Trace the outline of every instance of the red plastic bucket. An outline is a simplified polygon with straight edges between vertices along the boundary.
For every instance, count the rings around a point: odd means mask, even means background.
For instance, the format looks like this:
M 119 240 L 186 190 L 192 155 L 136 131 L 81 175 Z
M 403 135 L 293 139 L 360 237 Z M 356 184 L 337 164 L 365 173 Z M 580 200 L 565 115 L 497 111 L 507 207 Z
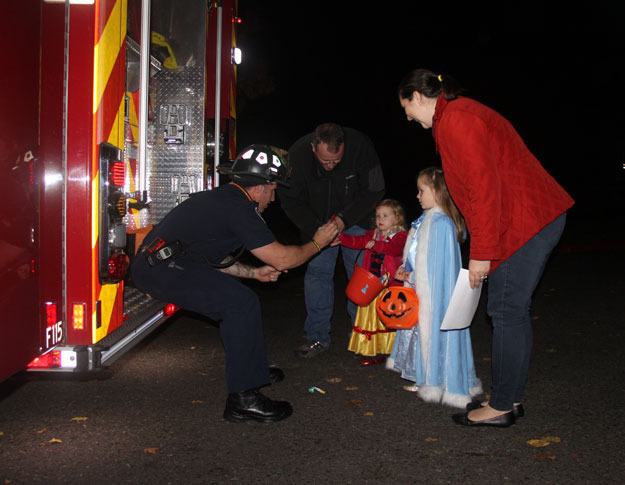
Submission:
M 349 299 L 359 306 L 366 306 L 371 303 L 384 287 L 379 278 L 360 266 L 356 264 L 351 278 L 346 288 L 346 294 Z

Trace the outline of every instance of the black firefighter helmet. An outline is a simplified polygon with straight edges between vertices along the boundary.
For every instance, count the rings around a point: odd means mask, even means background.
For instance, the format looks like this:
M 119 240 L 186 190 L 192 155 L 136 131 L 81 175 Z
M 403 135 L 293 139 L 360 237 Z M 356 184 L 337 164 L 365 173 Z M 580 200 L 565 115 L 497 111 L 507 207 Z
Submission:
M 223 164 L 219 166 L 219 173 L 231 176 L 234 182 L 249 186 L 254 185 L 259 185 L 265 183 L 277 183 L 288 188 L 288 171 L 285 161 L 270 147 L 266 145 L 253 144 L 243 149 L 232 163 L 227 165 Z

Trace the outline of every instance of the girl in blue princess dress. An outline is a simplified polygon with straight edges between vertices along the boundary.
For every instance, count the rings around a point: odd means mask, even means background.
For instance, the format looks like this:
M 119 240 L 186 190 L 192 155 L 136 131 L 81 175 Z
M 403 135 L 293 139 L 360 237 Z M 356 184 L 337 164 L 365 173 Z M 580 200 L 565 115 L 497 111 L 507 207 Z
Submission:
M 441 325 L 461 267 L 460 242 L 464 239 L 465 227 L 463 219 L 449 195 L 442 170 L 431 167 L 420 171 L 417 181 L 418 191 L 417 197 L 424 213 L 412 223 L 404 250 L 404 262 L 395 275 L 397 279 L 414 288 L 419 298 L 419 323 L 410 330 L 397 330 L 392 352 L 386 363 L 386 367 L 401 373 L 401 377 L 413 383 L 403 389 L 416 392 L 424 401 L 443 404 L 464 409 L 473 397 L 482 392 L 481 384 L 475 372 L 469 328 L 458 330 L 440 330 Z

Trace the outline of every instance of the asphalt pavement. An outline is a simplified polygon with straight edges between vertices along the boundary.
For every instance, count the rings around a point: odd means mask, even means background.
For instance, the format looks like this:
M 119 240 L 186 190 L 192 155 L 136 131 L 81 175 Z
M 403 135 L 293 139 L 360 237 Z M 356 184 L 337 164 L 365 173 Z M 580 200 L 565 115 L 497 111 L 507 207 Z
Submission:
M 381 366 L 364 367 L 345 349 L 350 329 L 344 306 L 344 277 L 338 272 L 332 348 L 311 360 L 297 359 L 292 352 L 303 339 L 303 270 L 294 270 L 272 285 L 254 284 L 263 304 L 267 346 L 271 360 L 283 368 L 287 379 L 264 389 L 269 397 L 290 400 L 295 414 L 279 424 L 229 423 L 221 419 L 226 396 L 223 352 L 215 322 L 183 312 L 94 379 L 19 374 L 0 385 L 0 485 L 44 483 L 62 484 L 329 483 L 503 483 L 578 484 L 624 483 L 625 479 L 624 417 L 625 397 L 625 230 L 611 222 L 578 219 L 571 222 L 537 290 L 533 310 L 535 342 L 526 402 L 526 416 L 507 429 L 457 427 L 449 417 L 456 410 L 423 402 L 414 394 L 402 390 L 403 379 Z M 490 381 L 490 330 L 482 301 L 471 329 L 477 370 L 486 390 Z M 309 393 L 313 385 L 325 392 Z

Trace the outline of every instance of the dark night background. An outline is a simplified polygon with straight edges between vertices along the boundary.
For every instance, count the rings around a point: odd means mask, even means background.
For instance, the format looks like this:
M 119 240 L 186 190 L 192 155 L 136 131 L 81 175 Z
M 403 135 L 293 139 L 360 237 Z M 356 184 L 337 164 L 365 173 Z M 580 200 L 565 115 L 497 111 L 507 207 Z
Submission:
M 439 163 L 430 131 L 407 122 L 397 100 L 396 89 L 401 78 L 412 68 L 422 67 L 453 76 L 466 90 L 466 95 L 487 104 L 508 118 L 521 134 L 529 148 L 578 202 L 570 215 L 587 216 L 598 210 L 603 214 L 618 215 L 624 207 L 625 163 L 624 37 L 625 23 L 616 8 L 593 3 L 549 13 L 546 7 L 523 2 L 516 6 L 459 10 L 455 7 L 430 9 L 422 2 L 395 1 L 372 4 L 333 1 L 297 2 L 239 0 L 239 13 L 243 21 L 238 31 L 238 43 L 243 52 L 243 62 L 239 69 L 238 119 L 238 147 L 253 143 L 266 143 L 286 148 L 321 122 L 332 121 L 361 130 L 371 137 L 381 158 L 387 184 L 387 196 L 403 202 L 410 218 L 416 214 L 414 179 L 420 168 Z M 273 206 L 267 216 L 280 218 L 280 210 Z

